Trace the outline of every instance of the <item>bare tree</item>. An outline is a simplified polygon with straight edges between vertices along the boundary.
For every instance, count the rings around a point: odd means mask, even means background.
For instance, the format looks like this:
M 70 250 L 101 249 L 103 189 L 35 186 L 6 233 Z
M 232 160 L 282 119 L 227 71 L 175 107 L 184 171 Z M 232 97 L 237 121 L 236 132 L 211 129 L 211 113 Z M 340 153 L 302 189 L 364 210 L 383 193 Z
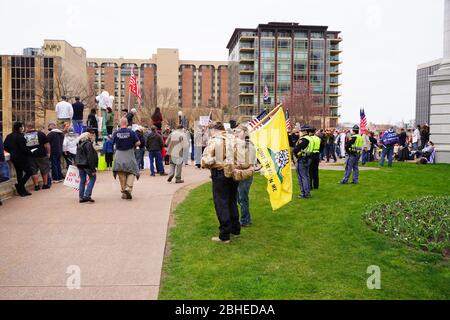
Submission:
M 301 124 L 306 124 L 310 122 L 315 114 L 313 109 L 314 103 L 314 99 L 312 95 L 311 88 L 306 81 L 295 81 L 292 89 L 292 93 L 293 94 L 289 93 L 285 96 L 283 101 L 285 108 L 289 110 L 290 116 L 294 118 L 296 122 L 298 122 Z
M 41 75 L 34 80 L 35 102 L 36 114 L 45 122 L 47 118 L 47 110 L 54 110 L 56 102 L 60 100 L 63 95 L 70 99 L 78 96 L 82 102 L 86 104 L 95 100 L 96 93 L 94 84 L 87 82 L 83 83 L 80 79 L 72 76 L 67 72 L 59 68 L 55 68 L 53 77 Z M 33 87 L 33 83 L 29 81 L 26 85 Z

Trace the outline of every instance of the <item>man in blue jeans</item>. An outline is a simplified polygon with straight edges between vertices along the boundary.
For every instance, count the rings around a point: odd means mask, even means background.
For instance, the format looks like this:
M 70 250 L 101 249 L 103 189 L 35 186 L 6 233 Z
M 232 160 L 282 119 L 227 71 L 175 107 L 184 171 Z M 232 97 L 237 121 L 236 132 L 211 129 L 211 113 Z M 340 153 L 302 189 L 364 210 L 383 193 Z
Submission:
M 92 193 L 96 180 L 96 174 L 98 162 L 98 155 L 92 144 L 95 138 L 95 130 L 90 128 L 89 128 L 87 132 L 82 134 L 80 138 L 79 142 L 77 146 L 77 152 L 75 158 L 75 162 L 79 171 L 80 176 L 79 195 L 79 203 L 92 203 L 96 202 L 92 198 Z M 87 187 L 86 185 L 87 177 L 89 177 L 89 181 Z
M 157 133 L 157 127 L 152 125 L 150 134 L 146 137 L 146 147 L 149 154 L 150 165 L 151 177 L 156 175 L 155 171 L 154 162 L 155 160 L 158 173 L 162 176 L 167 176 L 164 168 L 162 154 L 162 150 L 164 146 L 163 139 L 161 135 Z
M 384 133 L 382 139 L 382 150 L 381 159 L 379 164 L 380 166 L 384 166 L 385 159 L 386 155 L 388 159 L 388 167 L 392 167 L 393 158 L 394 150 L 394 146 L 399 143 L 399 138 L 397 134 L 394 129 L 395 128 L 391 128 L 385 132 Z
M 253 182 L 253 177 L 250 178 L 239 182 L 238 191 L 238 201 L 240 205 L 241 211 L 241 218 L 240 222 L 242 227 L 247 227 L 251 225 L 252 223 L 249 206 L 249 193 L 251 186 Z

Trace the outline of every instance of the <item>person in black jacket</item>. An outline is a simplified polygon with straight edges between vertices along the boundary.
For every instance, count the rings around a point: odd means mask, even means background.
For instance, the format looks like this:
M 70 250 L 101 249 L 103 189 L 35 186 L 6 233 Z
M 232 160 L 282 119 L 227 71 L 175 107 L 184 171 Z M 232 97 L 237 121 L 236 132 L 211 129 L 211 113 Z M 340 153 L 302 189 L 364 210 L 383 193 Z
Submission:
M 81 102 L 79 97 L 75 97 L 75 101 L 77 101 L 72 105 L 73 109 L 73 114 L 72 121 L 73 127 L 76 132 L 80 132 L 76 130 L 79 126 L 82 126 L 83 122 L 83 118 L 84 104 Z
M 4 144 L 4 149 L 10 153 L 10 158 L 16 170 L 17 182 L 15 186 L 17 192 L 21 197 L 30 196 L 31 194 L 26 190 L 25 186 L 28 180 L 29 180 L 33 173 L 30 166 L 30 158 L 32 154 L 30 150 L 26 147 L 27 142 L 24 136 L 24 125 L 20 122 L 15 122 L 13 125 L 13 132 L 6 137 Z
M 88 128 L 86 133 L 81 134 L 79 142 L 77 146 L 77 152 L 75 158 L 75 163 L 79 170 L 80 177 L 79 196 L 79 202 L 82 203 L 91 202 L 91 203 L 95 202 L 92 198 L 92 193 L 96 180 L 96 174 L 98 162 L 98 155 L 96 151 L 93 146 L 92 142 L 95 136 L 95 130 L 92 128 Z M 86 187 L 86 184 L 87 177 L 89 177 L 89 181 Z
M 58 183 L 63 181 L 64 179 L 61 168 L 61 159 L 63 154 L 63 150 L 64 134 L 61 130 L 57 129 L 56 124 L 51 122 L 48 127 L 49 131 L 50 131 L 47 137 L 49 141 L 50 145 L 51 154 L 50 155 L 51 169 L 52 179 L 54 183 Z
M 164 169 L 162 154 L 162 150 L 164 146 L 164 142 L 162 137 L 157 131 L 157 127 L 152 125 L 150 134 L 146 137 L 146 148 L 149 153 L 150 166 L 151 176 L 155 176 L 155 172 L 154 163 L 155 162 L 158 173 L 162 176 L 167 176 Z
M 96 110 L 97 109 L 93 108 L 88 116 L 87 121 L 87 127 L 93 129 L 95 133 L 95 144 L 98 145 L 99 138 L 98 131 L 98 122 L 96 116 Z

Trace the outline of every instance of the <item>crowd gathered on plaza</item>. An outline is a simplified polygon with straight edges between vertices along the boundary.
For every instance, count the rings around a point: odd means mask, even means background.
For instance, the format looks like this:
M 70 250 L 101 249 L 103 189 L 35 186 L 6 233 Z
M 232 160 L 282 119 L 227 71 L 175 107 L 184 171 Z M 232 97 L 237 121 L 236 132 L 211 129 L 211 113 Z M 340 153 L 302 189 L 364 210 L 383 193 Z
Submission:
M 32 195 L 26 187 L 29 178 L 33 183 L 35 192 L 50 189 L 52 184 L 65 182 L 62 167 L 78 169 L 79 181 L 79 203 L 94 203 L 92 196 L 99 169 L 110 171 L 120 183 L 122 200 L 131 200 L 135 180 L 140 178 L 143 170 L 148 169 L 151 176 L 167 176 L 167 183 L 183 184 L 182 171 L 184 166 L 193 165 L 199 170 L 210 169 L 213 197 L 220 228 L 219 236 L 211 239 L 216 242 L 228 243 L 233 235 L 239 235 L 242 227 L 252 226 L 249 199 L 249 194 L 255 172 L 262 171 L 257 159 L 255 147 L 250 139 L 251 128 L 248 123 L 236 124 L 226 129 L 223 123 L 210 121 L 208 125 L 195 124 L 191 129 L 181 122 L 174 128 L 165 125 L 160 108 L 156 108 L 149 124 L 136 124 L 136 109 L 123 110 L 120 118 L 116 119 L 112 109 L 107 107 L 103 131 L 99 125 L 98 108 L 91 108 L 86 121 L 84 115 L 85 107 L 78 97 L 72 105 L 65 96 L 55 107 L 57 121 L 49 123 L 47 128 L 39 130 L 31 123 L 14 122 L 12 133 L 0 141 L 0 163 L 6 164 L 4 149 L 10 156 L 10 160 L 15 169 L 17 181 L 14 188 L 19 196 L 26 197 Z M 434 145 L 429 139 L 429 130 L 427 126 L 421 126 L 409 131 L 402 128 L 397 132 L 393 127 L 379 134 L 355 125 L 351 130 L 317 129 L 307 125 L 297 125 L 288 134 L 293 164 L 296 169 L 300 190 L 299 199 L 311 198 L 311 189 L 319 189 L 319 163 L 346 159 L 345 175 L 340 184 L 348 184 L 351 174 L 355 185 L 359 182 L 359 162 L 362 166 L 377 160 L 382 167 L 387 157 L 388 166 L 392 166 L 394 157 L 401 161 L 416 159 L 420 163 L 434 163 Z M 10 174 L 0 173 L 0 182 L 10 179 Z M 4 165 L 1 173 L 9 167 Z M 168 173 L 164 165 L 170 168 Z

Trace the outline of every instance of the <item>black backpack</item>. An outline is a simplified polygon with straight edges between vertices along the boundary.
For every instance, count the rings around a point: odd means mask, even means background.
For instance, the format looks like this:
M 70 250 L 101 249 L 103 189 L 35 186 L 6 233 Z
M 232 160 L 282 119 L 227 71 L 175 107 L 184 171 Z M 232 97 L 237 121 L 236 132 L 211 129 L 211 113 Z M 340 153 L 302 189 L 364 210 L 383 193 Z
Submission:
M 78 143 L 77 148 L 77 150 L 75 158 L 75 165 L 80 166 L 88 166 L 88 159 L 86 150 L 85 146 L 87 142 L 86 141 Z

